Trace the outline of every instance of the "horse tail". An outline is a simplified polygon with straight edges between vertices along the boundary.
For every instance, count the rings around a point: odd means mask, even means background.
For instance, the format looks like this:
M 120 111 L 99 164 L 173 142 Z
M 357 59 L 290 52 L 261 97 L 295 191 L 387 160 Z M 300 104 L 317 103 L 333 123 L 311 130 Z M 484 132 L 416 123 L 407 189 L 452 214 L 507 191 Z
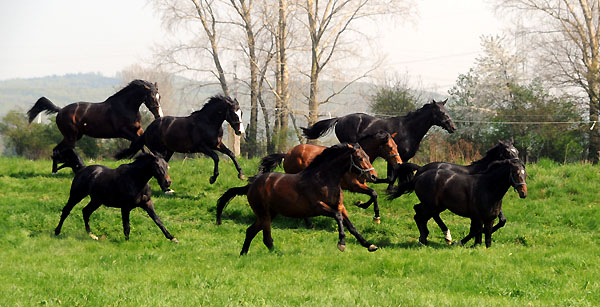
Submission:
M 313 125 L 309 127 L 301 127 L 302 131 L 303 131 L 303 135 L 309 139 L 316 139 L 328 133 L 337 122 L 339 118 L 335 117 L 330 119 L 324 120 L 319 121 Z
M 115 159 L 119 160 L 133 157 L 138 151 L 142 149 L 145 144 L 145 139 L 144 134 L 142 134 L 132 142 L 128 148 L 121 151 L 116 154 L 115 155 Z
M 29 124 L 30 123 L 35 119 L 38 114 L 44 111 L 45 111 L 46 114 L 58 113 L 61 109 L 61 108 L 52 103 L 50 100 L 45 97 L 40 97 L 37 101 L 32 108 L 28 111 L 27 112 Z
M 251 185 L 252 184 L 247 184 L 246 186 L 230 188 L 218 199 L 217 204 L 217 208 L 216 219 L 217 225 L 221 225 L 221 219 L 222 213 L 225 207 L 226 207 L 230 200 L 239 195 L 243 195 L 247 194 L 248 191 Z
M 398 172 L 398 187 L 387 193 L 388 194 L 387 198 L 391 200 L 399 197 L 404 194 L 414 191 L 415 185 L 415 177 L 414 172 L 418 170 L 420 166 L 415 164 L 407 162 L 396 166 L 396 172 Z
M 257 176 L 261 175 L 265 173 L 272 172 L 274 168 L 281 164 L 282 160 L 285 158 L 286 154 L 279 153 L 276 153 L 265 156 L 263 159 L 262 157 L 260 164 L 258 168 L 258 173 L 255 175 Z

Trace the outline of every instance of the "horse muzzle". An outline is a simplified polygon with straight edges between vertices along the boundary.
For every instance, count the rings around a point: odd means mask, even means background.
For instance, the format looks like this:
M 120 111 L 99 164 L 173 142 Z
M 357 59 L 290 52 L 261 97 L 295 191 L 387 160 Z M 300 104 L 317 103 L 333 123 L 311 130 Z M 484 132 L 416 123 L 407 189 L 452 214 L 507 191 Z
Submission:
M 527 196 L 527 185 L 521 185 L 517 190 L 518 193 L 520 198 L 526 198 Z
M 377 174 L 375 173 L 368 173 L 365 175 L 367 182 L 372 182 L 372 183 L 376 182 L 377 178 Z

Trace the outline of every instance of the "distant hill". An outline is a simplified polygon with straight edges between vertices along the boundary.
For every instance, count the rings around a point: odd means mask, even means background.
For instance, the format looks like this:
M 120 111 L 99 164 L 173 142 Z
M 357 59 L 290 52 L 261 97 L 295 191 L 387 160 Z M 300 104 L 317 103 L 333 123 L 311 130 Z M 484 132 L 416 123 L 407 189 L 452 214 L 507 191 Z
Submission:
M 81 101 L 98 102 L 103 101 L 108 97 L 116 92 L 121 85 L 121 80 L 113 77 L 106 77 L 99 74 L 91 73 L 83 74 L 71 74 L 60 76 L 51 76 L 38 78 L 22 79 L 13 79 L 0 81 L 0 116 L 6 114 L 9 110 L 18 109 L 25 111 L 29 109 L 40 97 L 45 96 L 60 107 L 70 103 Z

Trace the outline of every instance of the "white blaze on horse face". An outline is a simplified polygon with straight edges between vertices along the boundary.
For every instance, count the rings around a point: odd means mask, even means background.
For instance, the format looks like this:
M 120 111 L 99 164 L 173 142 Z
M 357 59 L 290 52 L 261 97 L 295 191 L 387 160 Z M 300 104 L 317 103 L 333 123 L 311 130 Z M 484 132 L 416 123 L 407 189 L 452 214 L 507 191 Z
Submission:
M 521 172 L 520 170 L 521 174 L 525 174 L 525 170 L 521 170 Z
M 236 111 L 235 113 L 238 117 L 240 124 L 239 130 L 241 134 L 245 133 L 245 130 L 244 125 L 242 121 L 242 117 L 241 110 Z
M 518 151 L 514 148 L 509 149 L 514 153 L 516 154 L 517 152 Z
M 161 107 L 159 104 L 158 111 L 159 117 L 164 117 L 164 115 Z

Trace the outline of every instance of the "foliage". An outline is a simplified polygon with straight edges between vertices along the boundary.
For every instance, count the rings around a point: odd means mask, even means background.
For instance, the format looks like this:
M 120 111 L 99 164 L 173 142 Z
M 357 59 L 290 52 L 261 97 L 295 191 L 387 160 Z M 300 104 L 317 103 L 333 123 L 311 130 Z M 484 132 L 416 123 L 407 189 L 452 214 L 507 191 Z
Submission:
M 349 215 L 359 232 L 381 248 L 370 254 L 348 233 L 346 252 L 342 253 L 336 249 L 337 235 L 335 222 L 330 218 L 314 218 L 315 229 L 304 229 L 301 221 L 279 217 L 273 221 L 274 252 L 269 252 L 262 243 L 260 233 L 253 242 L 246 257 L 239 256 L 245 230 L 253 222 L 253 214 L 243 197 L 236 197 L 225 210 L 223 225 L 215 226 L 214 211 L 216 200 L 227 188 L 243 185 L 230 161 L 222 164 L 220 177 L 214 185 L 208 184 L 213 162 L 204 158 L 173 161 L 169 170 L 176 193 L 173 197 L 163 196 L 154 178 L 150 183 L 157 212 L 168 230 L 180 240 L 179 245 L 168 241 L 142 210 L 132 210 L 130 241 L 124 241 L 119 210 L 102 206 L 91 217 L 91 229 L 102 238 L 98 241 L 91 240 L 85 232 L 80 209 L 86 205 L 86 199 L 76 206 L 65 223 L 61 235 L 55 238 L 53 231 L 68 196 L 72 173 L 63 173 L 53 176 L 49 174 L 49 160 L 30 161 L 20 158 L 0 157 L 0 183 L 3 187 L 0 206 L 0 305 L 7 306 L 50 304 L 59 305 L 286 305 L 372 305 L 380 301 L 387 305 L 461 305 L 480 306 L 569 305 L 594 306 L 600 299 L 600 238 L 598 234 L 600 175 L 596 166 L 581 163 L 560 165 L 545 159 L 538 165 L 527 165 L 529 189 L 528 199 L 519 199 L 511 189 L 504 198 L 503 207 L 508 223 L 494 234 L 490 249 L 447 246 L 437 226 L 430 221 L 430 247 L 420 246 L 417 241 L 418 231 L 414 224 L 412 207 L 417 201 L 414 195 L 406 195 L 390 203 L 381 197 L 382 221 L 378 226 L 372 222 L 373 211 L 348 206 Z M 469 221 L 445 211 L 442 216 L 457 240 L 469 232 Z M 241 159 L 240 163 L 248 175 L 255 171 L 258 161 Z M 345 192 L 345 203 L 350 204 L 366 196 Z M 377 171 L 385 173 L 385 163 L 376 163 Z M 113 161 L 98 161 L 114 168 L 119 164 Z M 376 184 L 375 188 L 383 197 L 385 186 Z
M 370 108 L 372 112 L 378 115 L 385 115 L 394 116 L 403 115 L 417 108 L 418 97 L 414 92 L 403 83 L 398 82 L 390 87 L 380 87 L 375 94 L 371 97 Z
M 44 157 L 49 157 L 52 152 L 52 148 L 63 138 L 54 124 L 39 124 L 35 123 L 29 124 L 26 115 L 17 111 L 9 111 L 2 119 L 0 123 L 0 134 L 2 134 L 5 144 L 5 153 L 13 154 L 31 159 L 36 159 Z

